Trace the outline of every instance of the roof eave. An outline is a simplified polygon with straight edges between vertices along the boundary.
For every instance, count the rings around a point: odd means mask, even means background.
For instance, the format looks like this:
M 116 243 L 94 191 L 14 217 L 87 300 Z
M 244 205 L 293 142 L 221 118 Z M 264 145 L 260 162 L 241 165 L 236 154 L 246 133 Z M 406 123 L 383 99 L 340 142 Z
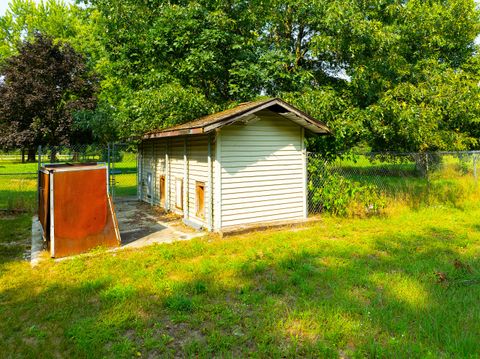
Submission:
M 313 133 L 320 135 L 326 135 L 332 133 L 329 128 L 302 111 L 290 106 L 289 104 L 278 98 L 273 98 L 247 110 L 227 116 L 205 125 L 193 128 L 174 130 L 167 130 L 160 132 L 154 132 L 143 136 L 143 139 L 150 139 L 170 137 L 184 136 L 202 134 L 208 133 L 215 130 L 233 123 L 240 119 L 272 106 L 273 105 L 277 105 L 281 106 L 303 121 L 305 121 L 305 124 L 294 121 L 298 124 Z M 292 121 L 293 120 L 280 114 L 287 119 Z
M 318 130 L 315 130 L 315 131 L 305 126 L 302 126 L 306 128 L 311 132 L 318 134 L 332 134 L 331 130 L 325 125 L 304 112 L 295 108 L 291 106 L 287 103 L 282 100 L 277 98 L 276 100 L 278 104 L 286 108 L 297 116 L 301 118 L 306 122 L 313 126 Z
M 186 136 L 189 135 L 203 134 L 204 132 L 204 128 L 202 127 L 198 127 L 200 128 L 185 129 L 169 131 L 151 133 L 143 136 L 143 139 L 152 139 L 168 137 Z

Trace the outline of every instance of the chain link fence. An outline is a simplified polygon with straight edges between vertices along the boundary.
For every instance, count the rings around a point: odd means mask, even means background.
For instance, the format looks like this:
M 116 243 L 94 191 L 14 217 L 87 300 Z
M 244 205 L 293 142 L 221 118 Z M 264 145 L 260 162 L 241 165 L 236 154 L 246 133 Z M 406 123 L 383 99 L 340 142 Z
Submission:
M 310 214 L 324 212 L 340 215 L 368 215 L 380 213 L 386 208 L 403 205 L 413 208 L 437 205 L 460 207 L 468 202 L 480 200 L 479 178 L 480 151 L 466 152 L 402 153 L 361 153 L 345 155 L 334 160 L 328 161 L 318 154 L 308 153 L 308 201 Z
M 109 182 L 110 193 L 114 201 L 124 197 L 136 197 L 137 185 L 137 148 L 135 144 L 120 144 L 116 143 L 105 145 L 83 145 L 61 146 L 41 146 L 34 150 L 27 151 L 17 150 L 5 152 L 0 152 L 0 211 L 17 212 L 35 212 L 37 200 L 38 169 L 43 165 L 50 163 L 81 163 L 94 162 L 107 164 L 109 168 Z
M 398 205 L 405 205 L 415 209 L 423 206 L 444 205 L 459 207 L 470 201 L 480 201 L 480 151 L 467 152 L 401 153 L 360 153 L 343 155 L 334 160 L 326 160 L 320 154 L 308 153 L 308 193 L 309 213 L 313 214 L 325 212 L 340 215 L 368 215 L 380 213 L 387 208 Z M 125 198 L 135 198 L 137 194 L 137 148 L 135 144 L 117 143 L 102 146 L 90 145 L 40 147 L 35 151 L 23 151 L 19 150 L 0 153 L 0 211 L 17 211 L 32 212 L 36 211 L 37 191 L 37 173 L 40 166 L 47 163 L 84 162 L 103 162 L 108 164 L 110 176 L 110 191 L 114 201 Z
M 122 144 L 114 143 L 109 146 L 110 157 L 108 161 L 109 165 L 110 181 L 110 189 L 112 197 L 114 201 L 120 198 L 137 198 L 137 163 L 138 165 L 137 147 L 135 144 L 121 143 Z

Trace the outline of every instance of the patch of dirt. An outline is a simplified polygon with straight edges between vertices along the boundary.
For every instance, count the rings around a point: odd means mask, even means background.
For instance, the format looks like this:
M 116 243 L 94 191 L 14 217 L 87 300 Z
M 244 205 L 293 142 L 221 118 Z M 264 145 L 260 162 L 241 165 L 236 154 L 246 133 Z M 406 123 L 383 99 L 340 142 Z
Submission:
M 10 209 L 6 210 L 0 209 L 0 219 L 5 220 L 10 220 L 17 219 L 19 214 L 23 214 L 28 212 L 27 211 L 23 209 Z

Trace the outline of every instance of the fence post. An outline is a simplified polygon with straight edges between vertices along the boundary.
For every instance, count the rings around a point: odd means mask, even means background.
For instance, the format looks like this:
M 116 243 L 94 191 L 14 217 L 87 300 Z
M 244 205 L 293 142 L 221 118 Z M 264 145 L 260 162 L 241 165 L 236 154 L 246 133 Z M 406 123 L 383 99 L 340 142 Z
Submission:
M 40 201 L 40 173 L 42 157 L 42 147 L 40 144 L 38 147 L 38 156 L 37 173 L 37 188 L 36 205 L 37 215 L 38 213 L 38 208 Z
M 110 162 L 110 142 L 108 142 L 107 145 L 107 162 L 108 180 L 108 184 L 107 182 L 108 190 L 109 194 L 112 195 L 111 190 L 112 192 L 111 185 L 111 179 Z
M 425 153 L 425 173 L 427 184 L 427 203 L 429 206 L 430 202 L 430 187 L 429 168 L 429 157 L 428 153 Z
M 39 171 L 41 167 L 42 153 L 42 147 L 40 144 L 38 147 L 38 169 Z
M 111 191 L 112 201 L 115 201 L 115 174 L 114 164 L 115 160 L 116 153 L 115 152 L 115 143 L 111 143 L 111 149 L 109 146 L 109 166 L 111 173 Z
M 477 154 L 474 154 L 473 157 L 473 170 L 474 180 L 475 184 L 478 184 L 477 167 Z

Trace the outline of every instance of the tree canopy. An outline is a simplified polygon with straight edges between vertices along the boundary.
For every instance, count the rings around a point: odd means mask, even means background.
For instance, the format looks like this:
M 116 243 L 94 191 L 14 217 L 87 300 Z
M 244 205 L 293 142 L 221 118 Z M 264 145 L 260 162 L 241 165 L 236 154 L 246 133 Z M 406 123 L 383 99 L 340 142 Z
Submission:
M 112 133 L 126 139 L 154 128 L 169 126 L 261 96 L 279 96 L 326 122 L 333 129 L 334 137 L 311 140 L 310 149 L 332 154 L 357 146 L 383 151 L 461 150 L 479 148 L 479 94 L 480 70 L 475 40 L 480 31 L 480 15 L 474 0 L 355 0 L 351 1 L 331 0 L 300 1 L 296 0 L 170 0 L 86 0 L 80 5 L 69 5 L 53 0 L 37 5 L 27 0 L 13 0 L 10 12 L 0 19 L 0 32 L 5 40 L 0 45 L 0 63 L 17 52 L 19 40 L 39 31 L 53 37 L 55 41 L 67 42 L 87 59 L 87 66 L 97 71 L 101 78 L 98 109 L 84 118 L 98 138 L 107 139 L 103 134 Z
M 8 58 L 2 66 L 3 79 L 0 85 L 0 144 L 5 148 L 34 148 L 39 145 L 60 145 L 91 141 L 91 134 L 75 124 L 75 115 L 82 111 L 92 111 L 96 105 L 96 91 L 97 83 L 96 78 L 90 75 L 86 68 L 84 58 L 73 49 L 70 45 L 62 43 L 54 44 L 51 38 L 37 33 L 31 41 L 26 40 L 19 46 L 17 54 Z

